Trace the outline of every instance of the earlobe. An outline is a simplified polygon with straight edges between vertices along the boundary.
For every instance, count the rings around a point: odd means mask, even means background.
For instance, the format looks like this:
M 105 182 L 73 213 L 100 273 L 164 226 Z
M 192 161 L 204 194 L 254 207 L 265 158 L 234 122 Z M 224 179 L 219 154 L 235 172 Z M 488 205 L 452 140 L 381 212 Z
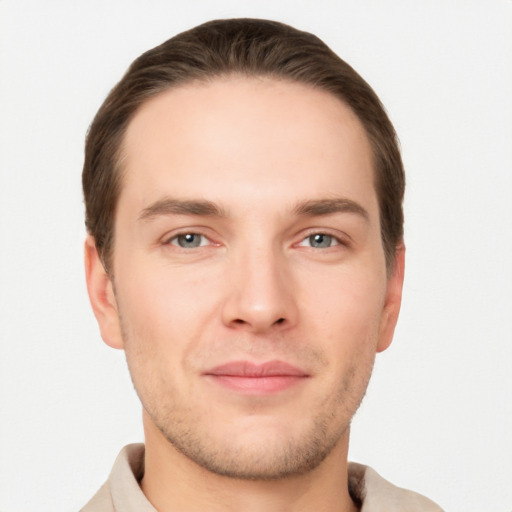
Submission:
M 379 338 L 377 346 L 377 352 L 381 352 L 388 348 L 392 341 L 395 328 L 398 318 L 401 304 L 405 265 L 405 245 L 401 242 L 396 249 L 392 274 L 388 277 L 386 297 L 382 314 L 380 326 Z
M 123 343 L 116 300 L 114 295 L 112 282 L 104 267 L 97 250 L 94 238 L 88 234 L 84 246 L 85 270 L 88 293 L 91 305 L 99 326 L 101 335 L 105 343 L 113 348 L 122 349 Z

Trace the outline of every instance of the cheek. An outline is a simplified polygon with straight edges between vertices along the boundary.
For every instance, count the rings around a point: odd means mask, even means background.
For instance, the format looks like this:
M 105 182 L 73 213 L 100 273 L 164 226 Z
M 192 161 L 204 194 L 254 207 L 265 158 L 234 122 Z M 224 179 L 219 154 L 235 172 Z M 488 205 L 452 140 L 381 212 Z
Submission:
M 374 282 L 346 278 L 338 281 L 338 285 L 322 299 L 316 300 L 318 315 L 309 317 L 314 324 L 308 327 L 310 332 L 316 332 L 315 339 L 310 341 L 321 344 L 330 370 L 325 374 L 328 381 L 327 386 L 332 389 L 333 400 L 337 400 L 341 397 L 344 404 L 343 411 L 348 412 L 355 410 L 366 388 L 372 370 L 377 348 L 379 328 L 383 301 L 383 288 Z M 318 400 L 329 400 L 329 398 L 320 396 Z M 318 308 L 320 302 L 324 305 Z
M 382 314 L 385 295 L 385 279 L 371 279 L 354 271 L 332 276 L 321 286 L 317 279 L 315 287 L 306 285 L 307 290 L 316 290 L 314 294 L 310 293 L 304 294 L 302 302 L 302 308 L 306 317 L 316 324 L 315 329 L 321 331 L 330 344 L 339 351 L 345 351 L 349 352 L 359 345 L 364 344 L 377 337 L 378 330 Z
M 180 354 L 185 357 L 188 352 L 192 352 L 199 341 L 201 332 L 208 329 L 210 325 L 218 315 L 218 294 L 219 286 L 215 286 L 210 279 L 198 272 L 175 269 L 164 265 L 154 266 L 139 264 L 132 264 L 124 269 L 124 273 L 119 275 L 119 282 L 123 285 L 115 289 L 121 317 L 127 336 L 138 343 L 147 346 L 162 359 L 176 358 Z

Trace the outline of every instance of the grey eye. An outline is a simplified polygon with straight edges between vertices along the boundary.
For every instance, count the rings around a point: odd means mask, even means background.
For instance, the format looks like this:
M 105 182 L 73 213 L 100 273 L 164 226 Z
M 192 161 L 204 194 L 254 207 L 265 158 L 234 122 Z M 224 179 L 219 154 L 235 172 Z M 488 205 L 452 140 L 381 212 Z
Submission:
M 318 248 L 327 248 L 336 245 L 336 240 L 332 236 L 325 234 L 320 233 L 309 236 L 308 240 L 311 247 Z
M 196 233 L 186 233 L 177 236 L 173 239 L 171 243 L 180 247 L 185 248 L 195 248 L 204 245 L 204 236 Z

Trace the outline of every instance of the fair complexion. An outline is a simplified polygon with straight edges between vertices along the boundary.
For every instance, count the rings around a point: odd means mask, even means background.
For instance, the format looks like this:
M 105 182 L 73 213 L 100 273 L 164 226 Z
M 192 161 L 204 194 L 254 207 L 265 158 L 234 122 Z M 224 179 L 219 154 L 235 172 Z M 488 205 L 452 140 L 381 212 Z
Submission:
M 146 445 L 145 474 L 140 487 L 158 511 L 234 510 L 283 512 L 304 510 L 355 511 L 347 486 L 347 454 L 350 422 L 365 392 L 376 353 L 390 345 L 400 306 L 404 259 L 404 247 L 398 247 L 392 274 L 388 274 L 382 245 L 370 147 L 362 125 L 348 107 L 329 94 L 303 85 L 263 78 L 228 77 L 205 84 L 190 84 L 164 92 L 144 104 L 131 121 L 124 140 L 122 190 L 117 204 L 112 274 L 104 272 L 92 238 L 86 240 L 86 271 L 90 299 L 106 344 L 124 349 L 133 381 L 142 403 Z

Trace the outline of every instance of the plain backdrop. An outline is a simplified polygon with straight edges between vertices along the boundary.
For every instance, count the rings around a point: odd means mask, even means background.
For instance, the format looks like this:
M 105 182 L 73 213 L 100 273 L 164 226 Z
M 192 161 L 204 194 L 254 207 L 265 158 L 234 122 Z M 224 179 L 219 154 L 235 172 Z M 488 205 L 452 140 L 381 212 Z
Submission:
M 228 1 L 116 1 L 98 0 L 50 1 L 0 0 L 0 511 L 5 512 L 53 512 L 78 510 L 105 480 L 117 453 L 125 443 L 142 440 L 141 411 L 126 369 L 124 354 L 104 346 L 89 306 L 83 277 L 82 248 L 84 233 L 80 179 L 85 131 L 106 94 L 137 55 L 179 32 L 209 19 L 225 17 L 267 17 L 316 33 L 364 76 L 383 100 L 400 136 L 408 178 L 406 210 L 407 267 L 403 308 L 394 343 L 388 351 L 378 356 L 372 383 L 353 424 L 350 459 L 373 465 L 385 478 L 431 497 L 450 512 L 511 512 L 512 506 L 512 4 L 511 0 L 353 1 Z

